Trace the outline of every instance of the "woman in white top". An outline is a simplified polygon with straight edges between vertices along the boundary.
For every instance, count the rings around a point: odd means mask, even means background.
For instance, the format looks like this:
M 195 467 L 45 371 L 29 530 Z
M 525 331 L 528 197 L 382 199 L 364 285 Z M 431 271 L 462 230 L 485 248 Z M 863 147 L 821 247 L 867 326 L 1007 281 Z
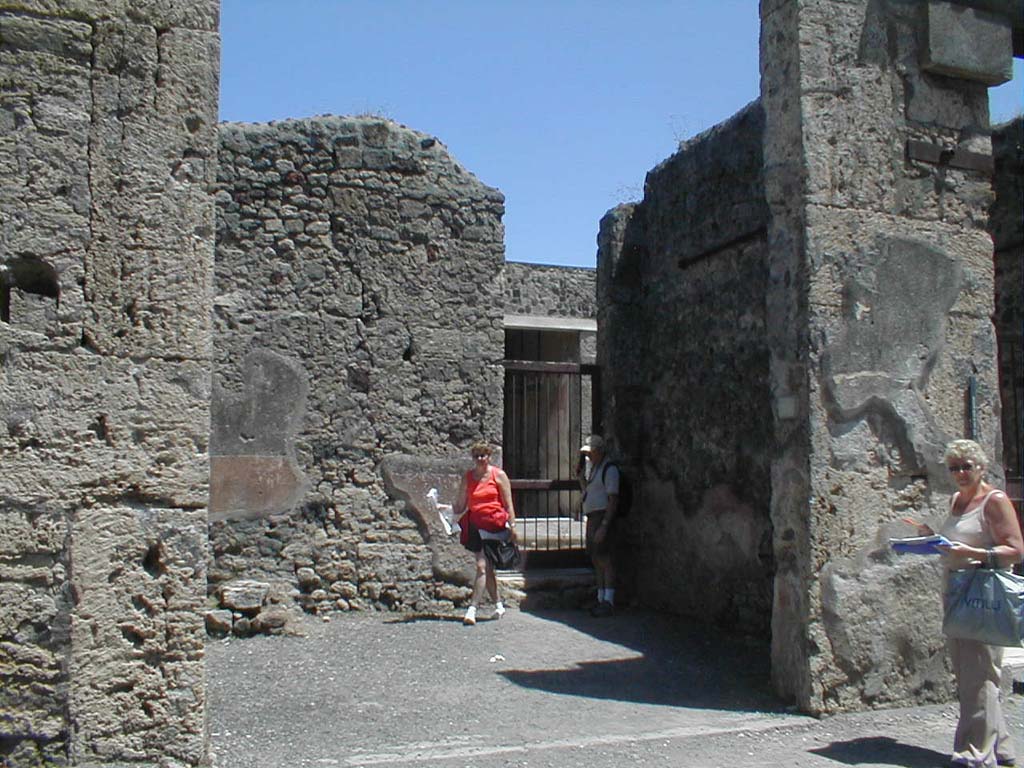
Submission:
M 943 548 L 942 559 L 946 572 L 984 565 L 994 568 L 1009 568 L 1024 557 L 1024 544 L 1016 513 L 1006 494 L 983 481 L 986 458 L 980 446 L 972 440 L 955 440 L 945 450 L 945 463 L 958 489 L 951 500 L 950 513 L 938 532 L 954 543 Z M 1004 720 L 999 699 L 999 690 L 1003 649 L 976 641 L 947 637 L 947 643 L 957 684 L 960 710 L 951 764 L 979 768 L 1015 765 L 1015 750 Z M 919 532 L 927 535 L 933 531 L 922 525 Z

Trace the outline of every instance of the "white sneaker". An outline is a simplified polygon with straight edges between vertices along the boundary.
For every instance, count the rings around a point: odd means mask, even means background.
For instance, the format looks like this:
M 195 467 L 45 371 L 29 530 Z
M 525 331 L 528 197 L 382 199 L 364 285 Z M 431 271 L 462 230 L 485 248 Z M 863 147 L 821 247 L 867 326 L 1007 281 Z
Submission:
M 498 601 L 495 605 L 494 613 L 492 618 L 498 619 L 502 618 L 506 612 L 506 610 L 502 602 Z
M 463 620 L 463 624 L 471 626 L 476 624 L 476 606 L 470 606 L 467 610 Z

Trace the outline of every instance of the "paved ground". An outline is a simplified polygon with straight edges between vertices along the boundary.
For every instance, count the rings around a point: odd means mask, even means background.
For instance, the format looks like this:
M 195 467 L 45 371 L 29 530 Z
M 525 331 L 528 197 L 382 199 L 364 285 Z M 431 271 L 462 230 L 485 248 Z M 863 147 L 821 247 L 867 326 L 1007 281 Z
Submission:
M 530 768 L 617 768 L 630 765 L 717 768 L 746 765 L 752 768 L 866 766 L 945 767 L 955 721 L 952 705 L 891 710 L 817 720 L 790 713 L 773 696 L 767 681 L 767 648 L 733 644 L 699 634 L 669 617 L 631 611 L 600 621 L 580 612 L 510 613 L 503 619 L 465 628 L 455 619 L 370 614 L 306 621 L 306 636 L 213 641 L 207 647 L 212 749 L 216 768 L 282 768 L 294 766 L 386 766 L 436 768 L 519 766 Z M 1024 736 L 1021 696 L 1011 696 L 1007 706 L 1012 730 Z

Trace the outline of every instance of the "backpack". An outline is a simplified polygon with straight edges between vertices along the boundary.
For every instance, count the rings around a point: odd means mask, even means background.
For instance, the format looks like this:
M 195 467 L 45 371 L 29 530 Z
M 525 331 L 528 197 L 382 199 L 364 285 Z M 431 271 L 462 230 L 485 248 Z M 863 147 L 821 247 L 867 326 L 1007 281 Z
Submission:
M 628 475 L 623 472 L 621 466 L 613 462 L 606 462 L 602 470 L 602 484 L 606 483 L 606 474 L 609 466 L 615 466 L 619 473 L 618 505 L 615 514 L 616 518 L 627 516 L 631 510 L 633 499 L 633 489 L 631 481 Z

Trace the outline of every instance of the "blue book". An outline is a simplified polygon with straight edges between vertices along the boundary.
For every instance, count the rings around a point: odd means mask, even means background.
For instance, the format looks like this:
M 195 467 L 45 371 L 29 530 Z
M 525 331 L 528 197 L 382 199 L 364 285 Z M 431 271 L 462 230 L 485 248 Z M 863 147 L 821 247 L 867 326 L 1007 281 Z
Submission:
M 943 536 L 936 535 L 901 538 L 890 538 L 890 545 L 895 552 L 902 554 L 920 554 L 924 555 L 937 554 L 941 552 L 937 545 L 951 545 L 950 541 Z

